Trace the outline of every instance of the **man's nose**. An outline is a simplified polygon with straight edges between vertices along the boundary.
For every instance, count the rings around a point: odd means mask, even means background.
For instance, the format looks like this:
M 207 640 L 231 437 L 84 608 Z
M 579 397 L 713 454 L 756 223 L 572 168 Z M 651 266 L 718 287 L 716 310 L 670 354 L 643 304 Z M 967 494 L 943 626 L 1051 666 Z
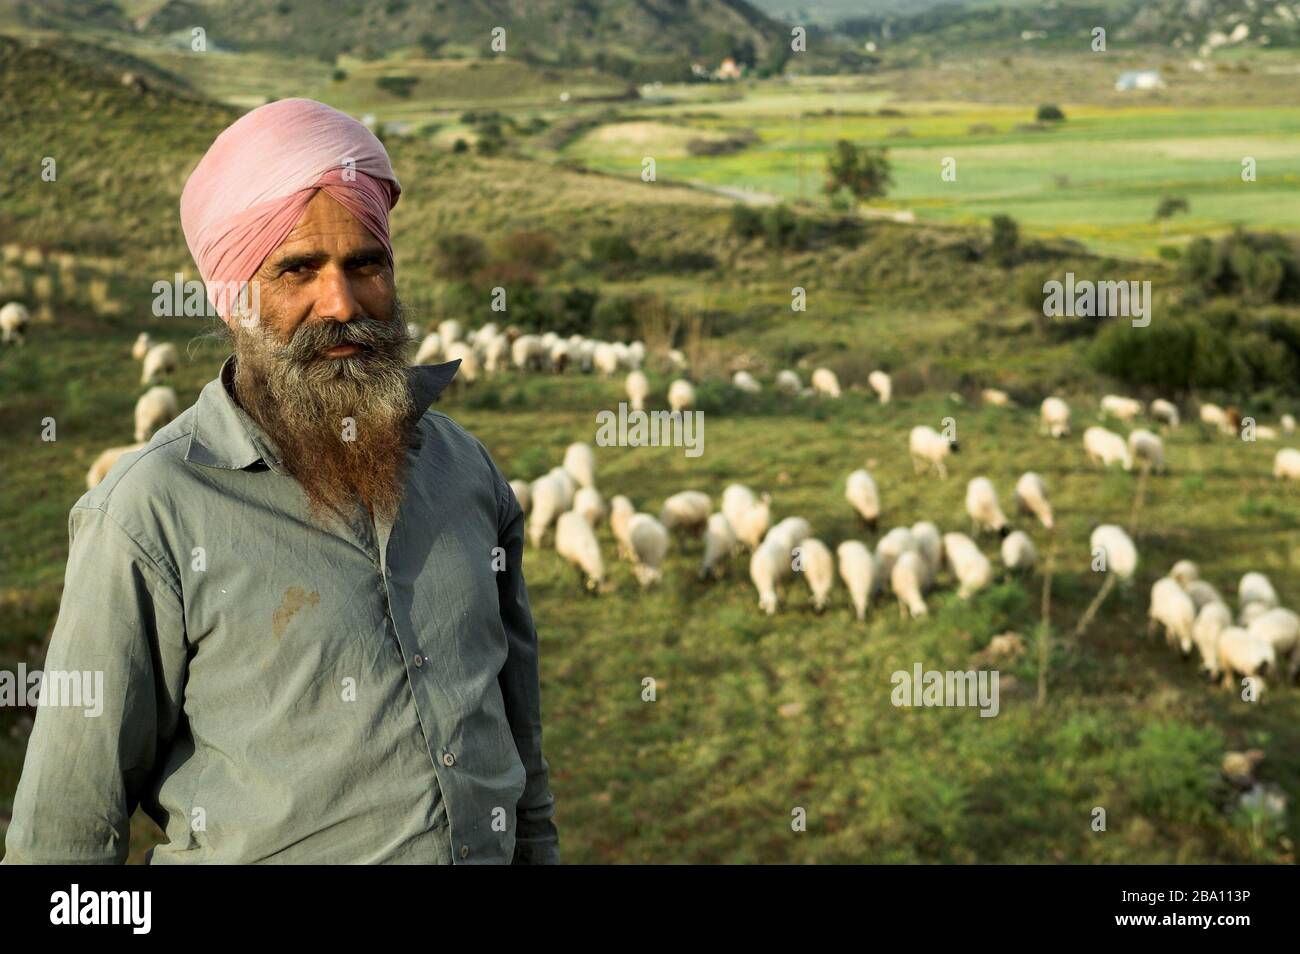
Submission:
M 352 284 L 345 270 L 333 264 L 329 264 L 320 270 L 317 277 L 317 296 L 315 311 L 318 319 L 346 322 L 362 316 L 364 312 L 353 291 Z

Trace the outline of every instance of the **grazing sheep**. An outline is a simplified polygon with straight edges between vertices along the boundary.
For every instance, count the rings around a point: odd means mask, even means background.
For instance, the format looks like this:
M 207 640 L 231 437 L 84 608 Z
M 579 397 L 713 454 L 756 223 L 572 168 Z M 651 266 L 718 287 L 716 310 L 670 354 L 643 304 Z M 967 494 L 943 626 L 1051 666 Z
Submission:
M 1150 414 L 1153 419 L 1172 428 L 1177 428 L 1180 423 L 1180 416 L 1177 406 L 1165 399 L 1154 399 L 1150 406 Z
M 150 348 L 144 359 L 141 381 L 141 385 L 151 385 L 157 382 L 157 378 L 175 373 L 179 366 L 179 357 L 176 347 L 170 343 L 160 343 Z
M 981 396 L 981 400 L 985 405 L 999 407 L 1007 407 L 1010 403 L 1010 398 L 1006 391 L 998 389 L 990 388 L 982 389 Z
M 878 541 L 875 552 L 875 559 L 882 581 L 891 577 L 893 566 L 903 553 L 911 551 L 919 551 L 919 546 L 910 529 L 906 527 L 895 527 Z
M 758 592 L 760 608 L 769 615 L 775 614 L 778 603 L 776 587 L 790 571 L 789 551 L 780 540 L 765 540 L 751 555 L 749 570 L 751 581 Z
M 511 343 L 506 335 L 498 334 L 489 339 L 485 347 L 484 362 L 484 370 L 489 374 L 497 374 L 507 369 L 511 363 Z
M 689 381 L 681 378 L 674 380 L 670 385 L 668 392 L 668 399 L 671 411 L 676 414 L 691 410 L 695 406 L 696 396 L 694 387 Z
M 843 541 L 837 548 L 838 569 L 842 581 L 849 592 L 857 621 L 864 621 L 867 606 L 876 583 L 875 564 L 870 552 L 864 544 L 858 541 Z
M 1156 473 L 1164 473 L 1166 469 L 1163 442 L 1160 437 L 1146 429 L 1136 429 L 1129 434 L 1127 444 L 1131 457 L 1138 462 L 1140 467 Z
M 771 494 L 763 493 L 755 503 L 743 512 L 733 526 L 739 540 L 752 551 L 760 545 L 771 525 Z
M 583 515 L 594 529 L 606 518 L 607 510 L 602 495 L 595 487 L 580 487 L 574 495 L 573 510 Z
M 1047 434 L 1054 438 L 1060 438 L 1070 433 L 1070 408 L 1064 400 L 1056 397 L 1047 397 L 1042 403 L 1040 410 L 1040 433 Z
M 732 386 L 743 393 L 752 394 L 760 393 L 761 389 L 760 385 L 748 371 L 739 370 L 733 375 L 732 382 Z
M 798 375 L 794 372 L 787 369 L 779 372 L 775 381 L 775 387 L 779 392 L 792 395 L 796 395 L 802 393 L 802 384 Z
M 1216 602 L 1207 604 L 1199 609 L 1193 624 L 1192 639 L 1200 656 L 1202 669 L 1212 678 L 1217 678 L 1220 671 L 1218 657 L 1218 641 L 1222 631 L 1232 625 L 1231 613 L 1226 604 Z
M 957 453 L 960 449 L 957 440 L 950 441 L 930 427 L 922 425 L 913 428 L 909 436 L 909 451 L 915 474 L 923 474 L 933 467 L 941 478 L 947 479 L 947 472 L 944 461 L 950 453 Z
M 1026 472 L 1018 480 L 1014 491 L 1018 507 L 1021 511 L 1033 514 L 1047 530 L 1054 528 L 1054 515 L 1045 483 L 1039 475 L 1034 472 Z
M 1192 600 L 1198 612 L 1207 604 L 1215 602 L 1224 603 L 1222 596 L 1214 586 L 1203 580 L 1193 580 L 1183 588 Z
M 1037 556 L 1036 549 L 1031 539 L 1025 532 L 1017 530 L 1011 533 L 1002 540 L 1001 547 L 1001 556 L 1004 564 L 1010 571 L 1030 572 L 1037 563 Z
M 1102 415 L 1108 415 L 1126 422 L 1131 421 L 1143 412 L 1143 404 L 1137 400 L 1117 395 L 1111 394 L 1105 396 L 1101 399 L 1100 406 Z
M 948 533 L 943 536 L 944 548 L 947 561 L 959 583 L 958 596 L 962 599 L 967 599 L 976 592 L 989 584 L 992 578 L 991 563 L 968 536 L 958 533 Z
M 556 529 L 556 549 L 560 556 L 575 566 L 584 576 L 584 583 L 588 590 L 595 591 L 603 585 L 605 577 L 604 565 L 599 546 L 593 527 L 584 515 L 576 511 L 568 511 L 559 516 Z
M 1194 603 L 1178 582 L 1169 576 L 1155 581 L 1150 594 L 1148 633 L 1153 635 L 1158 627 L 1163 627 L 1167 643 L 1172 645 L 1176 642 L 1184 656 L 1190 654 L 1193 644 L 1193 630 L 1197 613 Z
M 177 396 L 171 387 L 156 386 L 151 388 L 138 399 L 134 411 L 135 428 L 134 437 L 137 442 L 146 442 L 160 429 L 177 416 L 178 412 Z
M 612 377 L 619 369 L 619 352 L 612 344 L 605 342 L 598 342 L 595 347 L 593 355 L 593 364 L 596 371 L 606 378 Z
M 86 477 L 87 490 L 92 490 L 102 482 L 116 462 L 124 455 L 141 449 L 146 446 L 143 442 L 130 445 L 114 447 L 105 450 L 96 458 L 89 470 Z
M 1105 569 L 1121 580 L 1126 581 L 1132 579 L 1137 567 L 1138 555 L 1132 540 L 1123 529 L 1115 525 L 1099 525 L 1092 533 L 1090 539 L 1090 548 L 1095 556 L 1099 548 L 1105 556 Z
M 0 340 L 6 345 L 12 344 L 20 345 L 25 343 L 27 330 L 30 323 L 30 313 L 24 305 L 14 300 L 5 304 L 0 310 Z
M 146 332 L 141 332 L 133 344 L 131 354 L 133 359 L 142 361 L 145 357 L 152 344 L 151 336 Z
M 646 354 L 646 349 L 644 343 L 640 341 L 634 341 L 628 345 L 626 354 L 625 365 L 630 370 L 637 370 L 642 367 Z
M 620 558 L 631 560 L 631 546 L 627 531 L 631 518 L 635 515 L 636 511 L 629 498 L 623 495 L 617 495 L 610 502 L 610 527 L 616 541 Z
M 715 512 L 709 516 L 705 532 L 705 551 L 699 574 L 701 580 L 718 576 L 720 567 L 735 549 L 737 542 L 735 532 L 723 512 Z
M 464 335 L 462 324 L 458 320 L 452 319 L 446 319 L 437 325 L 437 330 L 445 346 L 449 346 L 453 343 L 461 340 Z
M 628 373 L 625 384 L 625 389 L 633 410 L 642 411 L 645 407 L 645 403 L 649 390 L 648 380 L 643 371 L 637 370 Z
M 1199 416 L 1202 423 L 1215 428 L 1222 433 L 1230 436 L 1235 435 L 1237 426 L 1233 419 L 1233 415 L 1229 411 L 1214 404 L 1201 404 L 1199 411 Z
M 413 364 L 420 365 L 438 363 L 442 360 L 443 348 L 441 336 L 434 332 L 425 336 L 417 349 Z
M 880 370 L 875 370 L 868 375 L 868 384 L 879 397 L 881 404 L 888 404 L 892 396 L 892 380 L 890 375 Z
M 1196 563 L 1190 560 L 1185 559 L 1177 561 L 1171 569 L 1168 575 L 1175 580 L 1186 590 L 1191 583 L 1200 579 L 1199 568 Z
M 1296 419 L 1291 413 L 1284 413 L 1280 419 L 1280 425 L 1284 434 L 1291 435 L 1296 432 Z
M 727 519 L 729 524 L 734 528 L 738 526 L 742 517 L 757 501 L 753 491 L 745 485 L 734 483 L 724 488 L 721 500 L 721 511 Z
M 996 532 L 1005 537 L 1009 531 L 1006 519 L 1000 507 L 993 484 L 986 477 L 977 477 L 969 480 L 965 501 L 966 510 L 972 521 L 973 531 L 977 534 L 984 531 Z
M 1294 680 L 1297 673 L 1300 669 L 1300 616 L 1288 609 L 1278 607 L 1266 611 L 1248 625 L 1248 631 L 1252 636 L 1261 638 L 1271 644 L 1277 658 L 1288 660 L 1285 676 L 1288 683 Z
M 1241 677 L 1254 677 L 1257 688 L 1262 692 L 1264 685 L 1262 677 L 1276 669 L 1277 662 L 1274 648 L 1264 637 L 1252 634 L 1248 631 L 1239 627 L 1229 626 L 1222 630 L 1218 639 L 1218 661 L 1222 674 L 1222 683 L 1225 688 L 1232 687 Z
M 556 478 L 561 488 L 562 500 L 560 512 L 571 509 L 578 486 L 577 482 L 568 471 L 560 465 L 551 469 L 547 475 Z
M 922 595 L 927 574 L 927 568 L 924 558 L 915 550 L 908 550 L 900 555 L 890 570 L 890 581 L 891 589 L 899 601 L 900 617 L 918 618 L 926 616 L 928 611 Z
M 847 479 L 845 498 L 868 527 L 874 532 L 876 528 L 880 511 L 879 495 L 876 483 L 867 470 L 859 469 L 851 472 Z
M 511 363 L 516 369 L 521 371 L 540 370 L 546 353 L 540 337 L 533 334 L 524 334 L 516 338 L 511 345 Z
M 795 554 L 802 566 L 802 571 L 812 594 L 814 611 L 819 614 L 823 612 L 827 604 L 834 580 L 835 572 L 834 560 L 830 550 L 822 541 L 809 536 L 798 544 Z
M 841 398 L 841 389 L 837 375 L 828 368 L 821 367 L 814 370 L 811 379 L 811 386 L 818 395 L 833 398 Z
M 1123 437 L 1102 427 L 1093 426 L 1086 429 L 1083 440 L 1085 453 L 1090 461 L 1106 467 L 1118 461 L 1126 472 L 1132 469 L 1132 460 L 1126 443 Z
M 530 486 L 531 506 L 529 517 L 528 531 L 532 545 L 540 548 L 546 533 L 552 523 L 556 521 L 561 513 L 565 512 L 572 501 L 572 494 L 566 502 L 566 486 L 562 480 L 552 473 L 539 478 Z
M 800 543 L 811 535 L 811 527 L 807 520 L 801 517 L 793 516 L 784 519 L 770 529 L 764 539 L 764 543 L 774 541 L 779 542 L 788 554 Z
M 461 341 L 454 341 L 446 347 L 445 356 L 447 361 L 461 360 L 456 376 L 452 380 L 454 385 L 463 386 L 473 385 L 480 378 L 480 365 L 478 356 L 471 344 Z
M 661 565 L 669 547 L 669 535 L 667 529 L 657 520 L 648 514 L 635 513 L 628 523 L 627 533 L 635 574 L 642 587 L 649 587 L 659 582 L 662 578 Z
M 565 471 L 571 475 L 580 487 L 595 487 L 595 463 L 594 452 L 589 444 L 582 442 L 576 442 L 568 445 L 564 454 L 562 465 Z
M 1292 448 L 1285 448 L 1278 451 L 1275 457 L 1273 475 L 1275 479 L 1286 479 L 1300 481 L 1300 450 Z
M 712 502 L 708 495 L 700 491 L 690 490 L 677 493 L 667 498 L 663 505 L 659 519 L 666 529 L 670 531 L 690 530 L 698 534 L 703 531 L 712 510 Z
M 910 528 L 911 539 L 917 550 L 925 559 L 929 572 L 926 583 L 927 589 L 937 575 L 942 566 L 943 556 L 942 536 L 938 528 L 934 523 L 927 521 L 919 521 Z
M 516 479 L 509 482 L 511 488 L 524 513 L 527 514 L 531 508 L 531 486 L 527 481 Z
M 1247 572 L 1241 579 L 1238 585 L 1237 593 L 1239 604 L 1243 607 L 1252 603 L 1260 603 L 1270 609 L 1279 605 L 1279 600 L 1276 592 L 1269 579 L 1264 574 L 1256 572 Z

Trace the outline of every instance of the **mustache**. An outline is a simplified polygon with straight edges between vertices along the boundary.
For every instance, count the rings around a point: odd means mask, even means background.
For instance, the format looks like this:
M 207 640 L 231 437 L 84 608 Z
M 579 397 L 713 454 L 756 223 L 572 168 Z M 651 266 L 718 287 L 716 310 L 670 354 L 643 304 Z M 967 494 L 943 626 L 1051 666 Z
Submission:
M 407 344 L 408 336 L 404 322 L 395 314 L 392 318 L 382 319 L 367 315 L 358 317 L 345 322 L 329 320 L 303 323 L 288 341 L 280 345 L 276 350 L 281 359 L 300 364 L 307 364 L 321 359 L 325 351 L 341 345 L 354 345 L 366 351 L 388 354 L 400 352 Z

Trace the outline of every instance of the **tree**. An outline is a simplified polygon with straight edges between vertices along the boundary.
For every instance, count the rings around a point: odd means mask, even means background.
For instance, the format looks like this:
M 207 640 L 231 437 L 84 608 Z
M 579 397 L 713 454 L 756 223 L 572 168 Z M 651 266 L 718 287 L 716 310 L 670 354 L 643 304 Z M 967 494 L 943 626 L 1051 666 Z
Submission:
M 884 195 L 888 187 L 893 183 L 887 148 L 865 146 L 860 148 L 848 140 L 838 140 L 827 160 L 827 179 L 823 189 L 829 196 L 833 196 L 842 189 L 847 189 L 855 202 Z
M 1017 224 L 1013 218 L 1005 215 L 995 215 L 992 219 L 991 253 L 994 259 L 1003 266 L 1008 266 L 1014 263 L 1019 237 Z
M 1183 197 L 1165 196 L 1161 199 L 1156 209 L 1154 219 L 1162 224 L 1162 234 L 1164 230 L 1164 223 L 1174 215 L 1180 212 L 1186 214 L 1189 210 L 1189 202 Z
M 1053 104 L 1042 104 L 1037 108 L 1036 119 L 1040 122 L 1057 122 L 1066 120 L 1065 114 L 1059 107 Z

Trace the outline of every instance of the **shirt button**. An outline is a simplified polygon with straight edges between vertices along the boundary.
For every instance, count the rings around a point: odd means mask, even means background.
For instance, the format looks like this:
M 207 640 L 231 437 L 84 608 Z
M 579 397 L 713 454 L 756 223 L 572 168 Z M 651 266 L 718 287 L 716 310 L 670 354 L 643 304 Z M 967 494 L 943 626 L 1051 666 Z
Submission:
M 445 752 L 442 757 L 443 764 L 448 767 L 454 766 L 456 760 L 454 754 L 450 752 Z
M 470 850 L 468 845 L 462 845 L 460 849 L 460 857 L 463 859 L 469 857 Z
M 417 668 L 422 667 L 424 660 L 421 654 L 416 654 L 413 659 L 414 664 Z

